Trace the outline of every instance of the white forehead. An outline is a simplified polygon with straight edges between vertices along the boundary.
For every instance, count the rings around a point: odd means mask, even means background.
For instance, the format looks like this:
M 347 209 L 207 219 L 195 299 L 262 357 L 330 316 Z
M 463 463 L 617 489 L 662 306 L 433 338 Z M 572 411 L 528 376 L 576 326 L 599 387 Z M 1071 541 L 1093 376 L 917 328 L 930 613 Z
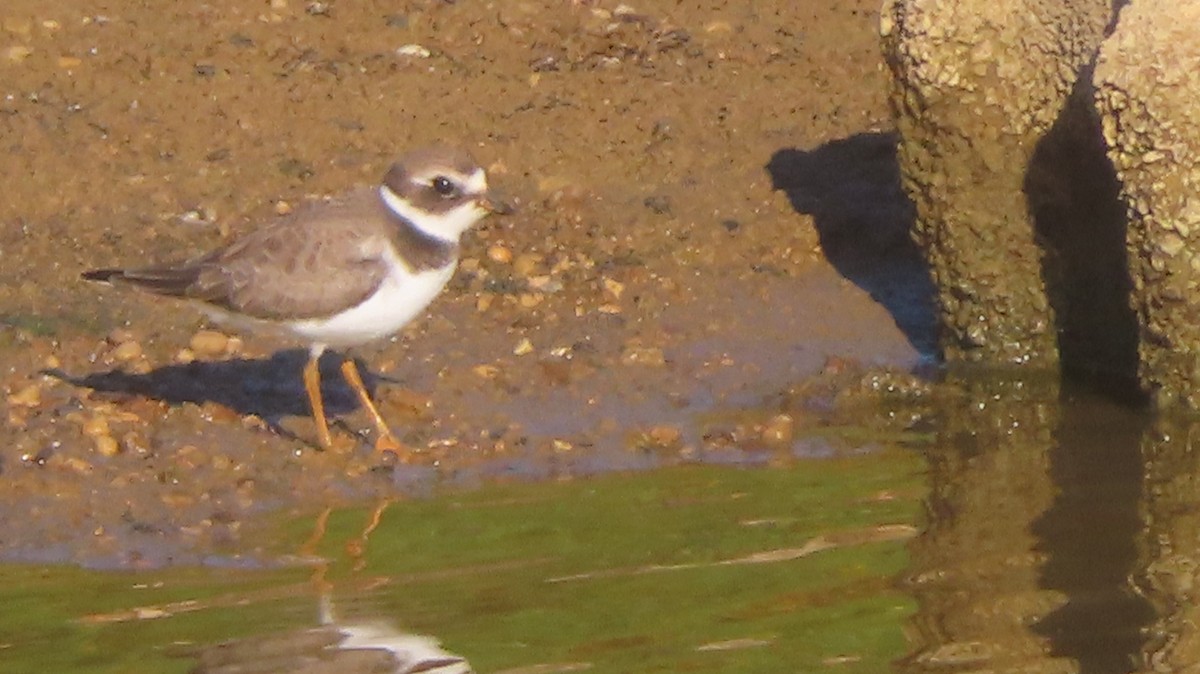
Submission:
M 454 169 L 447 167 L 431 167 L 431 168 L 413 173 L 409 179 L 414 185 L 421 186 L 429 185 L 436 177 L 445 177 L 457 183 L 464 192 L 471 194 L 486 192 L 488 188 L 485 171 L 479 167 L 469 174 L 464 174 Z

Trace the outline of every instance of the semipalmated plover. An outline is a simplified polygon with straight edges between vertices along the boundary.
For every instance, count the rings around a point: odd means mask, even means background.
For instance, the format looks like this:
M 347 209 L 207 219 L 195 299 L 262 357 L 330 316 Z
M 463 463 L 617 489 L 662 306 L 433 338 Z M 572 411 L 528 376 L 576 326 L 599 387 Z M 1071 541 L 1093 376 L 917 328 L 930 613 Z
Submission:
M 82 273 L 85 280 L 128 284 L 153 293 L 197 301 L 214 320 L 240 328 L 275 330 L 300 339 L 309 345 L 309 358 L 302 374 L 321 447 L 333 446 L 321 396 L 318 360 L 327 347 L 352 347 L 390 336 L 410 322 L 438 295 L 457 267 L 460 235 L 491 212 L 508 212 L 508 207 L 490 196 L 485 172 L 465 150 L 439 146 L 410 152 L 391 165 L 378 188 L 358 190 L 283 217 L 202 256 L 179 263 L 133 268 L 98 269 Z M 341 371 L 378 428 L 377 449 L 399 451 L 401 447 L 368 394 L 353 359 L 343 357 Z

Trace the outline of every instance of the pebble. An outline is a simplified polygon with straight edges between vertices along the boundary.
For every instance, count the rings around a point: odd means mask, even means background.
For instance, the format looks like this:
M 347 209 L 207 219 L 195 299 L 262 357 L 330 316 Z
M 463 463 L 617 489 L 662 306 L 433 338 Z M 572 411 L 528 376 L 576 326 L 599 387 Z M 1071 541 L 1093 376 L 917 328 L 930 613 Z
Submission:
M 764 443 L 771 445 L 785 445 L 791 442 L 794 436 L 795 423 L 793 417 L 788 414 L 778 414 L 770 419 L 762 429 L 761 434 L 761 438 Z
M 94 414 L 83 422 L 81 428 L 83 434 L 92 440 L 94 450 L 99 454 L 107 457 L 112 456 L 120 452 L 120 445 L 112 435 L 110 425 L 107 417 Z
M 243 428 L 261 431 L 266 431 L 270 430 L 270 425 L 260 416 L 252 414 L 244 414 L 240 420 L 240 424 Z
M 124 363 L 135 360 L 141 357 L 143 353 L 143 349 L 139 342 L 135 341 L 126 341 L 119 344 L 111 353 L 112 358 L 118 362 Z
M 329 4 L 329 2 L 321 2 L 313 1 L 304 6 L 304 10 L 309 16 L 316 17 L 329 17 L 334 9 Z
M 527 253 L 521 255 L 516 258 L 513 264 L 513 269 L 515 274 L 522 277 L 528 277 L 533 276 L 542 260 L 541 256 L 533 253 Z
M 94 439 L 103 436 L 110 436 L 111 433 L 107 418 L 102 416 L 92 416 L 82 424 L 82 430 L 83 434 Z
M 117 345 L 127 342 L 136 341 L 136 336 L 132 331 L 127 328 L 115 328 L 106 335 L 106 339 L 110 344 Z
M 630 345 L 625 348 L 621 355 L 621 363 L 627 365 L 661 366 L 665 365 L 665 356 L 662 349 L 657 347 L 647 347 L 635 345 Z
M 676 426 L 663 424 L 655 426 L 649 429 L 646 436 L 656 445 L 660 447 L 674 447 L 681 441 L 682 433 L 680 429 Z
M 588 197 L 588 191 L 580 185 L 569 185 L 549 193 L 544 200 L 547 206 L 566 211 L 576 211 L 581 208 Z M 581 222 L 581 215 L 577 212 L 570 216 L 577 222 Z
M 661 118 L 655 122 L 651 135 L 652 140 L 659 142 L 669 140 L 674 137 L 677 124 L 670 118 Z
M 15 393 L 8 396 L 7 401 L 10 406 L 19 407 L 35 407 L 41 404 L 41 386 L 35 382 L 27 385 Z
M 131 451 L 135 453 L 143 455 L 147 454 L 149 450 L 145 437 L 137 431 L 129 431 L 121 435 L 120 442 L 120 451 Z
M 421 45 L 413 43 L 401 46 L 395 50 L 396 56 L 425 59 L 431 57 L 431 51 L 427 48 Z
M 74 457 L 69 457 L 63 460 L 63 465 L 79 474 L 85 474 L 90 473 L 93 469 L 93 465 L 85 460 Z
M 615 301 L 620 299 L 625 289 L 625 284 L 605 276 L 602 281 L 604 292 L 610 299 Z
M 536 86 L 541 80 L 540 73 L 547 72 L 556 72 L 561 68 L 560 60 L 556 55 L 550 54 L 546 54 L 535 58 L 529 62 L 529 66 L 533 73 L 529 79 L 531 86 Z
M 98 435 L 92 438 L 95 451 L 102 456 L 107 457 L 111 457 L 120 453 L 121 449 L 117 440 L 110 435 Z
M 6 48 L 1 52 L 6 60 L 16 63 L 20 63 L 33 53 L 29 47 L 19 45 Z
M 514 256 L 511 250 L 502 244 L 494 244 L 488 247 L 487 252 L 488 258 L 495 262 L 502 264 L 507 264 L 512 262 Z
M 486 172 L 489 177 L 503 175 L 507 174 L 509 172 L 509 168 L 502 159 L 498 159 L 487 166 Z
M 535 307 L 544 301 L 545 296 L 539 293 L 524 293 L 519 296 L 518 301 L 521 307 L 528 309 Z
M 241 418 L 241 414 L 235 410 L 225 405 L 212 401 L 207 401 L 202 404 L 203 413 L 211 420 L 223 423 L 231 423 L 238 422 Z
M 500 371 L 497 366 L 489 364 L 481 364 L 472 368 L 472 372 L 477 376 L 484 379 L 493 379 L 499 375 Z
M 219 356 L 225 354 L 229 346 L 230 337 L 220 332 L 212 330 L 200 330 L 193 335 L 189 343 L 189 347 L 194 354 L 200 356 Z
M 563 283 L 555 279 L 548 275 L 533 276 L 528 278 L 527 283 L 530 289 L 542 292 L 550 293 L 554 293 L 563 289 Z
M 194 504 L 196 499 L 192 496 L 188 494 L 178 493 L 168 493 L 160 495 L 160 501 L 165 505 L 174 510 L 181 510 Z M 206 521 L 213 522 L 210 519 Z

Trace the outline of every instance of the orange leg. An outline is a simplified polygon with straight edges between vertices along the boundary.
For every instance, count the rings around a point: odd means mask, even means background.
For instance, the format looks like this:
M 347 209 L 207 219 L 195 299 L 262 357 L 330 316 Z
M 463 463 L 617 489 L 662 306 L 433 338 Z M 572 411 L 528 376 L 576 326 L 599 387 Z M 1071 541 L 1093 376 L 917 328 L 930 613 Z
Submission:
M 365 554 L 370 535 L 380 524 L 384 511 L 390 506 L 391 500 L 384 499 L 376 505 L 367 525 L 358 538 L 347 543 L 346 548 L 347 554 L 354 560 L 353 571 L 361 571 L 366 565 Z
M 357 395 L 361 403 L 370 414 L 378 433 L 375 445 L 375 449 L 380 452 L 390 451 L 398 455 L 409 450 L 392 433 L 386 422 L 372 401 L 367 391 L 356 366 L 352 359 L 343 359 L 341 370 L 346 380 Z
M 319 354 L 310 356 L 303 373 L 304 384 L 308 395 L 320 446 L 325 449 L 330 449 L 332 445 L 332 438 L 328 426 L 320 389 Z

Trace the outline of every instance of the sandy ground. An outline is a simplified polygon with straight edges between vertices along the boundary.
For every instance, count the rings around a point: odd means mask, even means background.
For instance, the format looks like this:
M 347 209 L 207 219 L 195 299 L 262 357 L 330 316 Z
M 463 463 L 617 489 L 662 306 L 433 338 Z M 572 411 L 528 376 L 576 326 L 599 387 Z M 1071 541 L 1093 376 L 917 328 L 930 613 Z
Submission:
M 830 419 L 844 390 L 862 388 L 860 369 L 911 366 L 933 350 L 929 284 L 906 236 L 912 215 L 899 189 L 876 35 L 877 1 L 651 2 L 630 7 L 608 2 L 246 2 L 168 3 L 8 0 L 0 8 L 0 170 L 6 181 L 0 208 L 0 365 L 6 404 L 0 451 L 0 557 L 125 565 L 189 562 L 254 547 L 246 523 L 265 511 L 421 491 L 445 482 L 568 476 L 685 461 L 785 461 L 824 450 L 811 431 Z M 427 315 L 390 342 L 357 351 L 394 429 L 416 450 L 400 458 L 373 454 L 368 421 L 328 359 L 325 392 L 340 420 L 341 451 L 318 451 L 299 376 L 304 351 L 269 337 L 215 334 L 188 305 L 79 281 L 83 269 L 185 257 L 305 202 L 377 180 L 395 154 L 433 140 L 468 145 L 521 210 L 489 221 L 466 239 L 461 270 Z

